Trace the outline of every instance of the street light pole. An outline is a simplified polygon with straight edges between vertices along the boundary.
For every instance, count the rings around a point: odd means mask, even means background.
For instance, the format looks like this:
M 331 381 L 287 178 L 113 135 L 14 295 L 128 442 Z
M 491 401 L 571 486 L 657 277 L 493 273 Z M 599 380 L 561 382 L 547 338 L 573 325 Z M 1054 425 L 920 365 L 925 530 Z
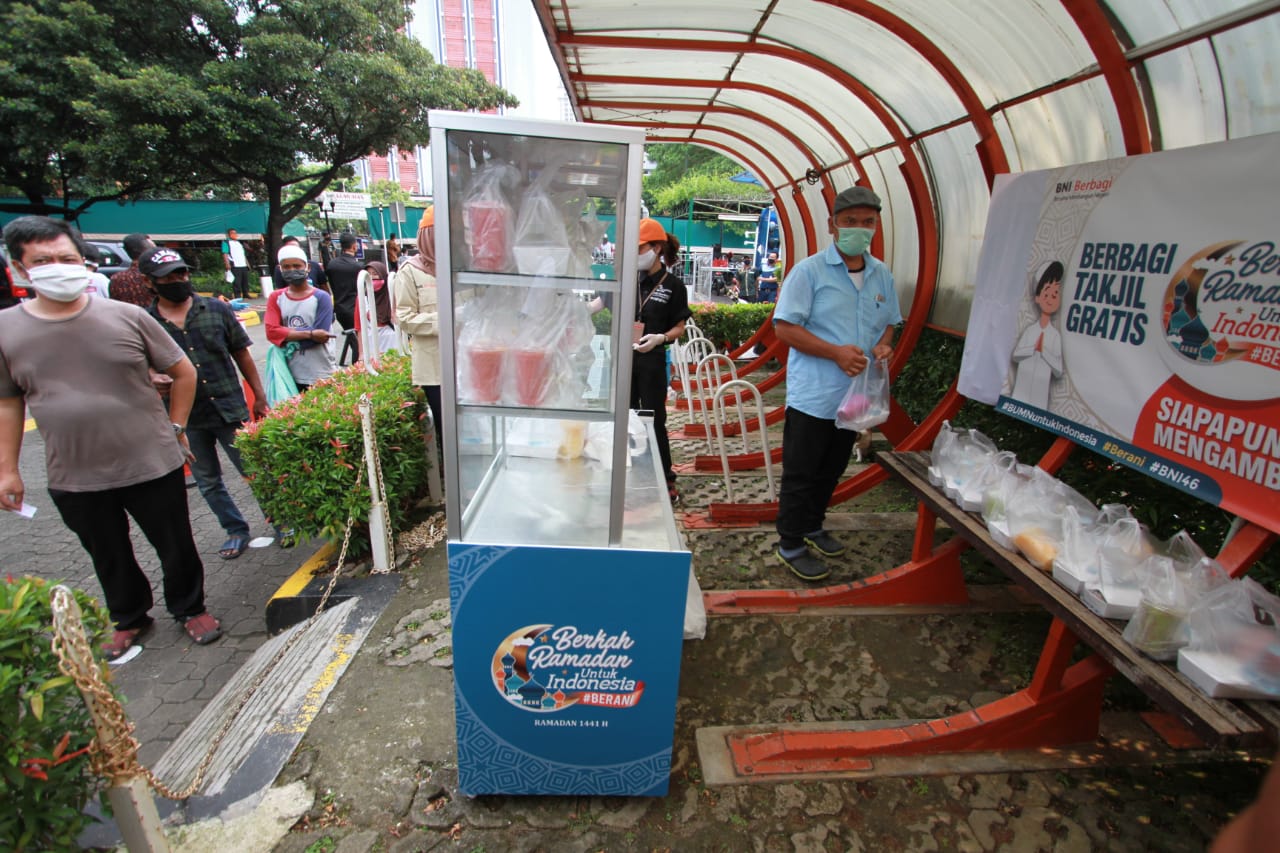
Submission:
M 330 220 L 330 214 L 335 211 L 336 204 L 331 198 L 327 203 L 323 198 L 316 201 L 320 213 L 321 213 L 325 223 L 325 230 L 331 233 L 332 230 Z

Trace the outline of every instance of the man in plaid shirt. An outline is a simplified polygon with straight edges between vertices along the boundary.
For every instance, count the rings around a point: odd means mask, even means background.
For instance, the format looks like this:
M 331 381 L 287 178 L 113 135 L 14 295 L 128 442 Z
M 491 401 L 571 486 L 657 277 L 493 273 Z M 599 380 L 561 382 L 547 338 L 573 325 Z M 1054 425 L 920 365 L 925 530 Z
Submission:
M 148 309 L 191 360 L 198 374 L 195 398 L 185 432 L 194 458 L 192 473 L 203 496 L 229 537 L 218 552 L 223 559 L 236 559 L 248 546 L 250 529 L 223 482 L 217 447 L 220 443 L 234 467 L 244 475 L 240 454 L 234 445 L 235 433 L 250 415 L 236 369 L 244 376 L 254 397 L 254 418 L 262 417 L 266 412 L 266 394 L 250 351 L 251 341 L 232 309 L 222 301 L 195 295 L 189 277 L 189 267 L 175 250 L 160 248 L 145 253 L 139 262 L 139 270 L 147 277 L 158 298 Z M 163 395 L 166 377 L 157 376 L 155 380 Z

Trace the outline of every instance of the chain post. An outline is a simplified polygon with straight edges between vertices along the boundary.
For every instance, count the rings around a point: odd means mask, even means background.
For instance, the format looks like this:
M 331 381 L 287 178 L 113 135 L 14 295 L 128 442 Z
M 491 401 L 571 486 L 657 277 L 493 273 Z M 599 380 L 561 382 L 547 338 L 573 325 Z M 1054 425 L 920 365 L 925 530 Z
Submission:
M 372 570 L 377 573 L 385 573 L 391 569 L 394 558 L 394 553 L 386 504 L 386 493 L 374 429 L 371 399 L 367 393 L 361 395 L 358 405 L 365 448 L 365 459 L 368 471 L 371 504 L 369 516 L 370 540 L 372 555 Z
M 56 585 L 51 592 L 55 651 L 60 659 L 59 668 L 76 683 L 93 720 L 97 734 L 90 765 L 109 780 L 107 795 L 124 842 L 130 853 L 168 853 L 169 848 L 156 807 L 145 778 L 137 772 L 137 743 L 131 736 L 131 727 L 123 718 L 123 712 L 104 684 L 83 629 L 82 613 L 70 589 L 64 585 Z M 120 753 L 113 760 L 112 752 Z M 112 705 L 117 714 L 110 713 Z

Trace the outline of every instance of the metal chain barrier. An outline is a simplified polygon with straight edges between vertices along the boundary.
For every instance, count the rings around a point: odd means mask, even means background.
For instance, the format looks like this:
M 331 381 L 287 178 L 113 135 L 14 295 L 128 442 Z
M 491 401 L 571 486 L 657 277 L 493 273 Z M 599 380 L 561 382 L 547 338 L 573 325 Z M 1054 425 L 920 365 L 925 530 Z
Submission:
M 240 714 L 278 663 L 306 632 L 299 628 L 272 657 L 243 692 L 213 738 L 190 783 L 180 791 L 171 788 L 136 760 L 140 746 L 133 734 L 135 727 L 128 719 L 122 706 L 105 683 L 102 667 L 95 658 L 83 628 L 80 610 L 68 588 L 59 585 L 53 590 L 51 601 L 54 617 L 53 649 L 59 660 L 59 670 L 73 680 L 84 696 L 94 718 L 98 734 L 90 743 L 88 756 L 93 771 L 115 784 L 141 777 L 160 795 L 172 800 L 186 800 L 199 790 L 219 748 Z M 401 537 L 402 546 L 430 548 L 442 541 L 447 531 L 443 513 L 437 513 Z M 308 622 L 315 620 L 324 610 L 345 564 L 354 522 L 354 512 L 348 516 L 337 562 L 319 603 Z M 385 495 L 381 461 L 376 440 L 372 441 L 378 485 Z M 359 489 L 364 479 L 364 469 L 359 467 L 355 487 Z M 389 524 L 386 531 L 388 549 L 392 546 Z

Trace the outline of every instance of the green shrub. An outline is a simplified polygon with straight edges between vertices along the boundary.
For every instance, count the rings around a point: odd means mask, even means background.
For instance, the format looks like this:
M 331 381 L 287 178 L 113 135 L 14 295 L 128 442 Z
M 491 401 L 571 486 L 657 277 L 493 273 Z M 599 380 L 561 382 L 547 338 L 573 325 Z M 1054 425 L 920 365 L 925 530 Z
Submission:
M 362 527 L 367 525 L 370 507 L 370 490 L 365 476 L 356 488 L 358 474 L 366 470 L 358 405 L 361 393 L 370 393 L 387 499 L 388 521 L 393 531 L 401 529 L 409 507 L 420 494 L 427 472 L 424 438 L 425 396 L 412 382 L 409 358 L 391 353 L 380 362 L 380 375 L 365 374 L 363 364 L 339 370 L 330 378 L 314 384 L 309 391 L 271 410 L 266 418 L 243 428 L 237 440 L 250 485 L 264 513 L 278 526 L 293 529 L 299 538 L 321 536 L 340 541 L 349 515 Z M 353 534 L 353 549 L 366 550 L 368 545 Z
M 699 304 L 691 306 L 694 321 L 705 336 L 720 349 L 731 350 L 748 340 L 769 317 L 774 307 L 771 303 L 753 303 L 727 304 L 715 303 L 711 304 Z
M 592 321 L 596 334 L 608 336 L 610 334 L 611 312 L 609 308 L 605 308 L 592 315 Z
M 77 849 L 75 839 L 91 819 L 82 810 L 101 789 L 101 780 L 92 773 L 85 751 L 95 733 L 91 717 L 75 684 L 58 670 L 58 659 L 51 646 L 52 614 L 50 603 L 51 585 L 38 578 L 0 579 L 0 730 L 4 732 L 0 772 L 0 849 L 16 851 Z M 82 611 L 84 630 L 92 648 L 100 647 L 109 628 L 108 616 L 84 592 L 74 591 L 74 596 Z
M 1233 517 L 1219 508 L 1122 465 L 1083 446 L 1076 447 L 1057 475 L 1097 504 L 1124 503 L 1161 538 L 1167 538 L 1184 527 L 1208 553 L 1214 553 L 1224 540 Z M 931 411 L 958 374 L 964 340 L 926 328 L 894 387 L 893 394 L 917 423 Z M 1020 461 L 1034 464 L 1056 440 L 1055 435 L 998 412 L 994 408 L 968 399 L 952 421 L 954 426 L 979 429 L 1003 449 L 1015 451 Z M 1249 575 L 1280 595 L 1280 547 L 1273 546 L 1251 571 Z

